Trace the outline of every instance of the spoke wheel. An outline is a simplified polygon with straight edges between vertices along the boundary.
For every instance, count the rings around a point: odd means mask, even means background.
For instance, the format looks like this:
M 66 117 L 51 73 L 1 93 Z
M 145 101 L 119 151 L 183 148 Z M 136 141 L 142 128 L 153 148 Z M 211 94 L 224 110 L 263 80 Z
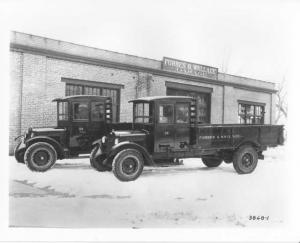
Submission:
M 53 146 L 48 143 L 44 142 L 37 142 L 28 147 L 28 148 L 25 153 L 24 158 L 25 158 L 25 162 L 28 168 L 33 171 L 42 172 L 49 170 L 55 163 L 57 158 L 57 155 L 56 151 Z
M 235 171 L 240 174 L 245 174 L 252 173 L 255 169 L 257 165 L 258 161 L 258 154 L 256 150 L 251 146 L 250 145 L 246 145 L 241 147 L 234 153 L 233 164 Z
M 125 149 L 123 150 L 122 150 L 114 157 L 112 165 L 112 170 L 115 176 L 121 181 L 131 181 L 135 180 L 139 177 L 143 170 L 144 162 L 143 157 L 139 151 L 135 149 Z

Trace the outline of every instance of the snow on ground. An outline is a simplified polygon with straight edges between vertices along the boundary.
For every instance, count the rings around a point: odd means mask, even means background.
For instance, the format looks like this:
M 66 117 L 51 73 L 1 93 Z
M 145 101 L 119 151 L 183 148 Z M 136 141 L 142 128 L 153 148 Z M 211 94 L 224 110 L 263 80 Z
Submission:
M 285 221 L 285 206 L 286 200 L 285 179 L 286 161 L 284 157 L 284 147 L 279 147 L 265 152 L 265 160 L 260 161 L 254 173 L 247 175 L 238 175 L 234 170 L 232 164 L 223 164 L 217 168 L 207 168 L 202 164 L 201 159 L 184 159 L 184 165 L 169 167 L 146 167 L 143 173 L 135 182 L 119 182 L 111 172 L 100 173 L 92 169 L 89 165 L 89 158 L 84 158 L 59 161 L 52 169 L 44 173 L 31 172 L 24 164 L 19 164 L 10 156 L 10 226 L 51 227 L 124 227 L 128 228 L 161 227 L 258 227 L 281 226 Z M 269 218 L 264 220 L 249 220 L 250 216 L 263 216 Z

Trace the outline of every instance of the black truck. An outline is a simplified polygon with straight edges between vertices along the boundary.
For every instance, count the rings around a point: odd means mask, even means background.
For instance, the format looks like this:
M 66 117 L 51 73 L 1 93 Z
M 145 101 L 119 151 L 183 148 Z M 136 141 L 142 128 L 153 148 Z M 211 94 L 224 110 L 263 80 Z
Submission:
M 57 102 L 57 126 L 53 127 L 34 128 L 30 127 L 24 134 L 18 137 L 19 141 L 15 149 L 14 154 L 18 163 L 25 163 L 30 170 L 42 172 L 46 171 L 54 165 L 57 159 L 61 159 L 75 157 L 81 154 L 89 154 L 92 149 L 92 142 L 100 138 L 111 130 L 112 116 L 112 102 L 110 97 L 91 95 L 78 95 L 55 99 L 52 101 Z
M 253 172 L 257 165 L 258 159 L 264 159 L 263 152 L 269 147 L 273 147 L 283 144 L 283 126 L 279 125 L 229 124 L 218 124 L 214 125 L 208 124 L 198 124 L 197 117 L 197 104 L 195 99 L 191 97 L 179 96 L 163 96 L 159 97 L 149 97 L 132 100 L 133 104 L 133 124 L 122 125 L 122 129 L 118 129 L 118 124 L 112 127 L 112 131 L 93 143 L 94 147 L 90 155 L 90 161 L 94 168 L 100 171 L 112 171 L 117 178 L 122 181 L 131 181 L 137 179 L 142 172 L 144 166 L 156 166 L 162 163 L 171 162 L 180 158 L 202 158 L 203 163 L 208 167 L 218 167 L 223 161 L 226 163 L 232 163 L 237 173 L 241 174 L 245 174 Z

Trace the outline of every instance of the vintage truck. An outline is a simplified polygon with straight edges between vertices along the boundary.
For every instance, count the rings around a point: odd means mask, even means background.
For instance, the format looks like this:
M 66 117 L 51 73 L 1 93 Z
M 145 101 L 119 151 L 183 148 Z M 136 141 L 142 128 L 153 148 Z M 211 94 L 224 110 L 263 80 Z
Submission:
M 52 101 L 57 102 L 57 127 L 30 128 L 22 135 L 18 137 L 19 141 L 15 149 L 14 153 L 16 160 L 20 163 L 25 163 L 30 170 L 42 172 L 46 171 L 54 165 L 57 159 L 63 159 L 77 156 L 80 154 L 89 154 L 92 149 L 92 142 L 100 138 L 111 130 L 110 126 L 112 122 L 112 102 L 110 97 L 104 97 L 92 95 L 78 95 L 55 99 Z
M 253 172 L 257 165 L 258 159 L 264 159 L 263 152 L 268 147 L 273 147 L 283 144 L 283 126 L 277 125 L 217 124 L 218 125 L 204 124 L 198 124 L 197 117 L 197 104 L 195 99 L 191 97 L 179 96 L 163 96 L 161 97 L 149 97 L 132 100 L 133 106 L 133 124 L 127 124 L 127 129 L 118 129 L 118 123 L 108 135 L 101 138 L 93 143 L 94 147 L 90 156 L 90 161 L 98 171 L 113 171 L 114 175 L 121 181 L 131 181 L 137 179 L 142 172 L 144 166 L 155 166 L 161 163 L 171 162 L 180 158 L 202 158 L 203 163 L 208 167 L 217 167 L 223 162 L 232 164 L 237 173 L 241 174 L 245 174 Z

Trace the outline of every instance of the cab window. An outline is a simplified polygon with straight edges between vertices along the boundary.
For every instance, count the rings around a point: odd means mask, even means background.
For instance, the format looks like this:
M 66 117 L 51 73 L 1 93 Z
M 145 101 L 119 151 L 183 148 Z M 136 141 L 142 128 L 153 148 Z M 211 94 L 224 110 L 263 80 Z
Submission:
M 174 111 L 174 106 L 171 104 L 162 104 L 160 105 L 159 106 L 159 123 L 173 123 Z
M 135 112 L 134 121 L 136 123 L 151 123 L 152 121 L 152 117 L 150 105 L 149 103 L 136 103 L 135 105 L 134 114 Z
M 88 120 L 88 102 L 81 102 L 79 103 L 73 103 L 73 120 Z
M 91 120 L 94 121 L 104 121 L 105 112 L 104 109 L 104 104 L 99 102 L 91 102 Z
M 189 104 L 187 103 L 179 103 L 175 105 L 176 112 L 175 110 L 176 116 L 176 123 L 179 123 L 184 124 L 189 123 Z
M 58 120 L 64 121 L 62 120 L 68 120 L 68 102 L 59 102 L 58 105 Z

